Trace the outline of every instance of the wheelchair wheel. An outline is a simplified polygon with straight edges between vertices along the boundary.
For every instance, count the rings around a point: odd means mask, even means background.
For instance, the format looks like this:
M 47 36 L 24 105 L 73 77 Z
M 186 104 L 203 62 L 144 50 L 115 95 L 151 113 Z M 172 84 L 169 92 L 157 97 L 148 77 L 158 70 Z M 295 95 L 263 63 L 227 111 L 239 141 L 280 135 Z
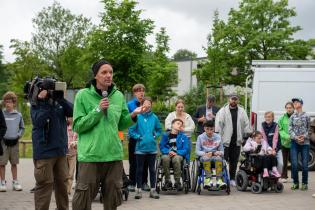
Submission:
M 198 177 L 198 173 L 199 167 L 197 165 L 197 160 L 194 160 L 192 165 L 191 174 L 191 188 L 192 192 L 196 192 Z
M 275 192 L 278 193 L 282 193 L 284 188 L 284 186 L 281 182 L 277 182 L 275 185 Z
M 248 183 L 248 177 L 245 171 L 244 170 L 240 170 L 237 172 L 236 179 L 236 184 L 237 190 L 241 191 L 245 191 L 247 189 Z
M 257 183 L 253 183 L 251 187 L 251 191 L 255 194 L 260 194 L 262 192 L 262 188 L 261 184 Z

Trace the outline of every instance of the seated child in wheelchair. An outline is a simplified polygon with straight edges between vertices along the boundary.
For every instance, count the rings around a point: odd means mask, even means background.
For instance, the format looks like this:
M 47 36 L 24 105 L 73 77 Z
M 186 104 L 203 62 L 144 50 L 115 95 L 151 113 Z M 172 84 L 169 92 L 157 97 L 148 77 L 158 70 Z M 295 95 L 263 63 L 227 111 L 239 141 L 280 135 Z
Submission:
M 170 132 L 165 132 L 162 136 L 160 143 L 160 150 L 162 154 L 162 158 L 161 158 L 164 176 L 165 176 L 165 182 L 164 189 L 171 189 L 173 186 L 170 177 L 170 163 L 172 162 L 173 169 L 175 182 L 174 186 L 178 191 L 182 191 L 182 185 L 180 180 L 181 176 L 181 165 L 185 157 L 186 160 L 189 155 L 189 139 L 182 131 L 183 126 L 184 122 L 180 119 L 173 119 Z
M 281 176 L 278 171 L 276 165 L 277 167 L 277 159 L 272 149 L 268 144 L 266 141 L 263 141 L 263 137 L 261 132 L 257 131 L 255 131 L 252 136 L 252 137 L 247 140 L 245 145 L 243 149 L 245 152 L 249 152 L 252 154 L 257 154 L 255 165 L 258 168 L 262 168 L 263 170 L 263 177 L 269 177 L 269 172 L 270 168 L 272 170 L 271 175 L 278 178 Z
M 226 188 L 226 183 L 223 182 L 223 174 L 222 170 L 224 150 L 220 135 L 214 133 L 214 129 L 215 125 L 213 120 L 209 120 L 203 124 L 205 132 L 198 136 L 196 144 L 196 154 L 199 158 L 203 166 L 205 172 L 204 189 L 215 187 L 222 189 Z

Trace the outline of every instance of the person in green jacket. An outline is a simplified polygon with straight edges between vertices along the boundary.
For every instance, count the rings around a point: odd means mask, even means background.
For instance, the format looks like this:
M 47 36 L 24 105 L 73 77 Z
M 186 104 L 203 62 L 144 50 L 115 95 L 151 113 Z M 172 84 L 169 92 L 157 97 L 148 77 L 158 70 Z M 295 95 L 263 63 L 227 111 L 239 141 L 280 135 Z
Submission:
M 113 83 L 113 69 L 110 63 L 104 60 L 100 60 L 91 67 L 94 74 L 94 79 L 83 89 L 78 92 L 75 98 L 73 120 L 73 130 L 78 133 L 78 143 L 77 147 L 79 166 L 79 173 L 72 206 L 77 210 L 90 210 L 92 201 L 96 195 L 101 185 L 101 192 L 103 199 L 103 204 L 104 210 L 114 210 L 121 204 L 122 200 L 121 191 L 122 183 L 123 165 L 122 161 L 123 157 L 123 149 L 117 131 L 126 129 L 134 123 L 132 122 L 137 120 L 137 114 L 145 112 L 145 106 L 136 108 L 132 113 L 129 113 L 124 96 L 116 87 Z
M 282 173 L 280 181 L 286 183 L 288 178 L 287 171 L 288 161 L 290 154 L 291 139 L 289 133 L 289 120 L 291 116 L 294 112 L 294 107 L 292 102 L 287 102 L 285 106 L 286 112 L 284 115 L 282 115 L 278 121 L 279 131 L 281 142 L 281 147 L 283 158 L 283 166 Z

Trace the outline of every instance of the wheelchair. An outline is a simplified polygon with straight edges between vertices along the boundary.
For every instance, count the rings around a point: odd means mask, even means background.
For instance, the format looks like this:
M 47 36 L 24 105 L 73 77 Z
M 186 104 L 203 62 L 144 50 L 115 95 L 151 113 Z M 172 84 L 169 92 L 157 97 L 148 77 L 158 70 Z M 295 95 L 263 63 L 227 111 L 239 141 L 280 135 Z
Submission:
M 262 191 L 266 191 L 271 190 L 277 192 L 275 193 L 280 193 L 284 190 L 284 186 L 280 181 L 279 183 L 279 178 L 277 177 L 272 176 L 263 178 L 262 174 L 263 170 L 261 166 L 260 160 L 258 160 L 257 154 L 252 154 L 249 152 L 242 152 L 242 156 L 246 157 L 241 161 L 241 162 L 239 169 L 236 175 L 236 186 L 239 191 L 246 191 L 248 187 L 250 187 L 252 193 L 257 194 L 261 193 Z
M 200 196 L 203 187 L 204 190 L 204 180 L 206 176 L 205 173 L 204 167 L 202 162 L 198 158 L 193 161 L 191 172 L 192 181 L 192 185 L 191 190 L 194 192 L 198 191 L 197 192 Z M 205 190 L 212 191 L 224 191 L 229 195 L 231 191 L 230 188 L 230 181 L 226 164 L 226 162 L 223 158 L 222 167 L 222 178 L 224 183 L 226 183 L 226 187 L 223 189 L 217 187 L 215 186 L 209 187 Z
M 173 187 L 171 189 L 167 188 L 164 188 L 165 180 L 163 170 L 161 157 L 158 157 L 156 161 L 156 190 L 159 195 L 161 191 L 167 192 L 168 191 L 174 191 L 177 189 Z M 189 161 L 185 158 L 184 158 L 181 164 L 181 176 L 182 180 L 183 188 L 184 193 L 186 194 L 190 191 L 191 187 L 190 170 L 190 165 Z M 171 176 L 174 175 L 174 171 L 173 169 L 172 162 L 170 162 L 170 174 Z

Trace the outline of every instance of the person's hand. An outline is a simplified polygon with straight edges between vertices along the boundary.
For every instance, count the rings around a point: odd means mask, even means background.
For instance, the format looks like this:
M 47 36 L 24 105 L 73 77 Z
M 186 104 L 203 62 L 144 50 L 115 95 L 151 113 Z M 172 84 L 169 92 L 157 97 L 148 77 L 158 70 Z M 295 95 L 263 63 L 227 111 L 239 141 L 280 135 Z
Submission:
M 104 111 L 105 110 L 109 107 L 109 102 L 108 98 L 104 98 L 101 100 L 100 101 L 99 105 L 100 109 Z
M 211 158 L 212 156 L 212 152 L 209 152 L 205 154 L 208 156 L 206 157 Z
M 213 119 L 215 117 L 212 112 L 209 112 L 207 116 L 209 120 L 210 119 Z
M 148 107 L 146 106 L 142 106 L 138 107 L 134 110 L 132 114 L 137 115 L 148 111 Z
M 176 153 L 172 151 L 170 152 L 169 153 L 170 158 L 171 157 L 176 156 Z
M 48 93 L 48 91 L 47 90 L 43 90 L 38 94 L 38 98 L 41 99 L 45 99 L 47 97 Z
M 304 136 L 302 135 L 300 136 L 298 136 L 297 139 L 298 143 L 304 143 Z
M 217 152 L 214 152 L 213 156 L 220 156 L 221 154 L 221 152 L 219 151 L 215 151 Z
M 271 152 L 272 155 L 276 155 L 276 152 L 273 148 Z
M 204 115 L 202 117 L 198 119 L 198 121 L 203 123 L 207 120 L 206 119 Z

